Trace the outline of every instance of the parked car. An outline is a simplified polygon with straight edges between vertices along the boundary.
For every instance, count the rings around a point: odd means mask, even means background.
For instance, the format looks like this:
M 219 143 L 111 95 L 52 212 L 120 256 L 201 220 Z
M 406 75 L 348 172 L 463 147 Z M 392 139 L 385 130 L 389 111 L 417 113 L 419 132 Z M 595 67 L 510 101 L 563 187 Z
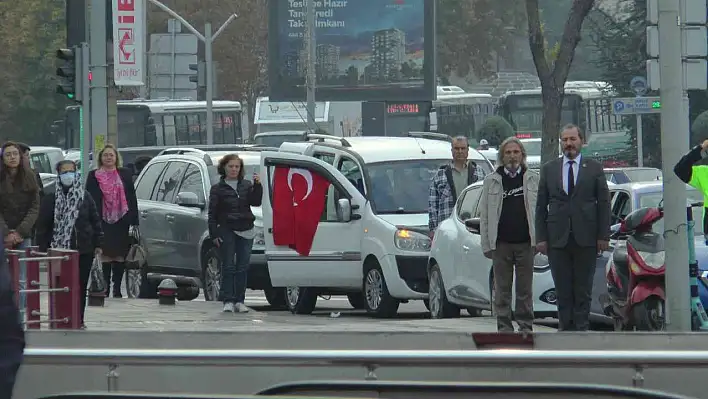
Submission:
M 430 282 L 429 299 L 429 307 L 432 318 L 444 318 L 459 317 L 461 309 L 465 309 L 472 315 L 478 315 L 481 310 L 492 310 L 495 293 L 492 261 L 484 256 L 481 246 L 480 225 L 480 210 L 478 205 L 480 201 L 483 183 L 477 182 L 467 187 L 458 198 L 454 214 L 439 225 L 432 243 L 428 265 L 428 273 Z M 533 283 L 535 318 L 557 317 L 556 294 L 548 260 L 545 255 L 537 254 L 534 258 L 534 278 Z
M 626 167 L 624 168 L 604 168 L 605 174 L 607 181 L 616 184 L 622 184 L 634 182 L 645 182 L 660 181 L 662 178 L 662 171 L 656 168 L 642 167 Z
M 278 152 L 263 152 L 261 163 L 262 182 L 271 182 L 275 165 L 311 170 L 329 181 L 330 187 L 309 256 L 304 258 L 287 246 L 275 246 L 272 235 L 273 215 L 271 204 L 272 183 L 264 184 L 263 219 L 269 273 L 272 284 L 285 290 L 288 306 L 294 314 L 309 314 L 314 312 L 319 295 L 347 295 L 352 306 L 379 317 L 391 317 L 396 314 L 400 303 L 412 300 L 426 300 L 428 296 L 427 263 L 430 245 L 428 233 L 428 191 L 431 178 L 441 166 L 452 160 L 450 136 L 425 133 L 425 137 L 439 137 L 439 139 L 412 137 L 339 137 L 317 134 L 307 135 L 308 142 L 283 143 Z M 476 150 L 470 148 L 469 157 L 486 174 L 492 172 L 492 165 Z
M 254 137 L 255 144 L 260 145 L 274 147 L 278 147 L 285 142 L 301 142 L 306 141 L 307 133 L 306 131 L 277 131 L 273 132 L 257 133 Z
M 31 146 L 29 155 L 31 167 L 37 172 L 56 175 L 56 164 L 60 161 L 65 159 L 63 150 L 61 148 L 55 147 Z
M 219 255 L 208 234 L 207 215 L 210 187 L 219 180 L 217 165 L 222 156 L 235 152 L 244 160 L 245 174 L 248 178 L 260 169 L 260 148 L 244 148 L 238 151 L 203 151 L 192 148 L 175 148 L 153 158 L 146 166 L 136 181 L 136 188 L 141 228 L 141 240 L 147 252 L 147 266 L 137 278 L 141 279 L 132 286 L 141 286 L 139 296 L 153 296 L 157 285 L 163 279 L 169 277 L 180 281 L 195 282 L 203 289 L 206 301 L 216 301 L 220 285 L 220 264 Z M 253 207 L 252 211 L 256 217 L 255 225 L 258 232 L 254 242 L 248 279 L 248 288 L 264 290 L 271 306 L 284 307 L 284 290 L 274 290 L 271 285 L 264 253 L 263 225 L 260 207 Z

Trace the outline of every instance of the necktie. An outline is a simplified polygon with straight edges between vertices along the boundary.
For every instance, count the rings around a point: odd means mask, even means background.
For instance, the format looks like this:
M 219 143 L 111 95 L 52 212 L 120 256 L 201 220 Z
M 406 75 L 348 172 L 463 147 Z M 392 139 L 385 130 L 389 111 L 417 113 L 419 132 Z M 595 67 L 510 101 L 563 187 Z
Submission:
M 568 183 L 567 188 L 568 186 L 568 192 L 567 192 L 569 196 L 573 193 L 575 187 L 575 183 L 574 168 L 573 168 L 575 161 L 573 160 L 569 160 L 568 163 Z

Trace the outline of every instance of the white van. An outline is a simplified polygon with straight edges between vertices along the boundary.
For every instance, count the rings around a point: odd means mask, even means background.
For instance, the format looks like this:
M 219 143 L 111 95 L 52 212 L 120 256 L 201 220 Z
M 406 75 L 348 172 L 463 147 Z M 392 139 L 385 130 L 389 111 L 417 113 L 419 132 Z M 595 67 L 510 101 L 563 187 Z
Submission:
M 440 167 L 452 160 L 450 138 L 443 135 L 438 139 L 411 137 L 351 137 L 343 138 L 325 135 L 308 134 L 308 142 L 283 143 L 278 152 L 261 152 L 261 174 L 265 189 L 262 207 L 268 269 L 273 287 L 284 287 L 288 306 L 294 314 L 310 314 L 315 309 L 318 295 L 347 295 L 353 307 L 366 310 L 379 317 L 391 317 L 396 314 L 400 303 L 413 299 L 426 300 L 428 296 L 427 260 L 430 248 L 428 233 L 428 192 L 431 179 Z M 287 247 L 274 245 L 272 231 L 273 222 L 271 185 L 275 166 L 303 168 L 326 178 L 330 183 L 325 210 L 320 220 L 309 257 L 304 257 Z M 487 173 L 492 172 L 492 165 L 476 150 L 470 149 L 469 158 Z

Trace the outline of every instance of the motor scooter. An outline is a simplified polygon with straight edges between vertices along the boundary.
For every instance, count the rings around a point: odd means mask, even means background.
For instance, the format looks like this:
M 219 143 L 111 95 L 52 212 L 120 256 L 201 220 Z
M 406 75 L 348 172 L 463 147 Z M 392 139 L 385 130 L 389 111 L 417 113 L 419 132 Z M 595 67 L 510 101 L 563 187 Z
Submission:
M 616 331 L 636 329 L 642 331 L 657 331 L 665 329 L 665 251 L 663 233 L 652 231 L 652 226 L 663 217 L 663 209 L 651 207 L 637 209 L 629 214 L 620 224 L 612 226 L 612 239 L 617 240 L 614 250 L 606 266 L 606 277 L 608 293 L 604 298 L 603 305 L 605 314 L 613 318 Z

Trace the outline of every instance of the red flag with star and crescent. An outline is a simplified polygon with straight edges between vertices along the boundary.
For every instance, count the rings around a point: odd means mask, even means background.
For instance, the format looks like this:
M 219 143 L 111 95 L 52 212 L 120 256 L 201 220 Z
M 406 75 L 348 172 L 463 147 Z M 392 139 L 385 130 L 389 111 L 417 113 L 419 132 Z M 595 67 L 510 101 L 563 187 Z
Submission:
M 320 219 L 325 207 L 325 200 L 328 188 L 330 183 L 323 177 L 316 173 L 306 169 L 280 166 L 276 166 L 274 174 L 272 212 L 273 210 L 273 236 L 274 244 L 280 246 L 287 246 L 293 249 L 302 256 L 308 256 L 310 252 Z

